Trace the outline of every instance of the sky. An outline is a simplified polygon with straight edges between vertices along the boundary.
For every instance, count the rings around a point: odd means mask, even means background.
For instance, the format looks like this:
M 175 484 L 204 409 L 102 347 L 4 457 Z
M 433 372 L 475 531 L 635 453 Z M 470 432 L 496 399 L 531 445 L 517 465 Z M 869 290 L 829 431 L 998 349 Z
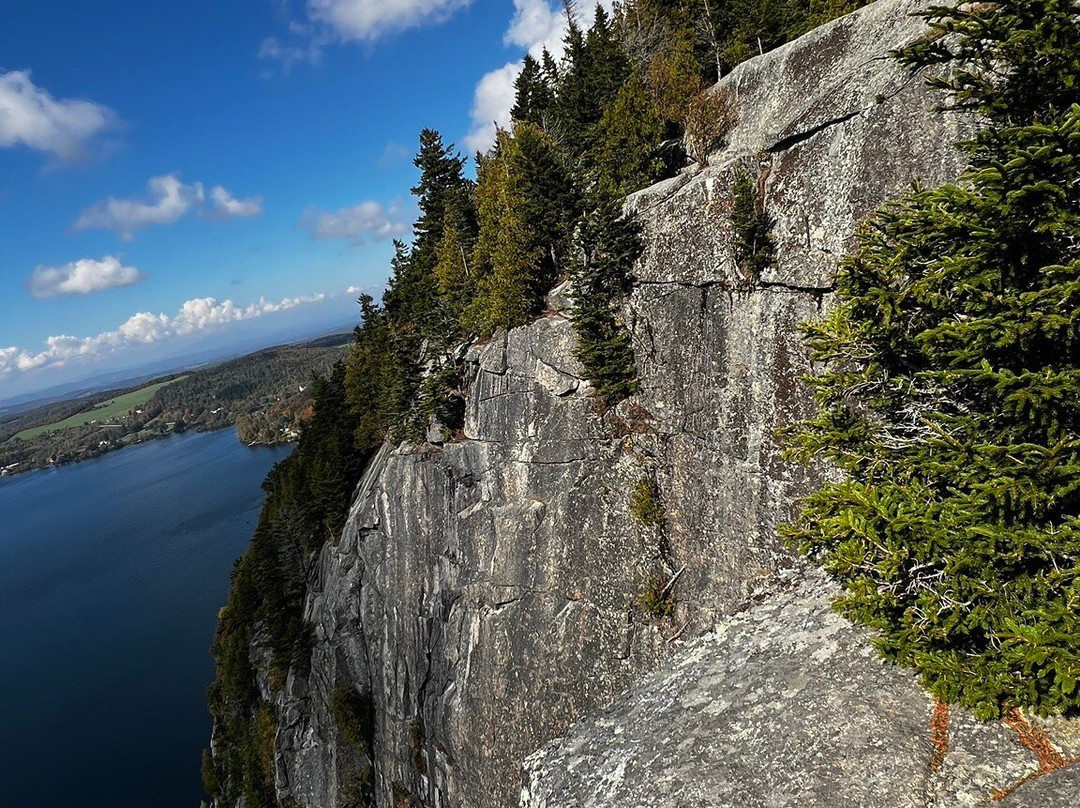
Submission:
M 416 210 L 410 190 L 417 179 L 412 160 L 421 128 L 436 128 L 467 156 L 488 147 L 513 102 L 513 83 L 525 52 L 560 51 L 566 16 L 558 0 L 110 0 L 106 2 L 8 0 L 0 49 L 0 400 L 187 352 L 280 341 L 292 334 L 356 322 L 361 291 L 379 296 L 387 278 L 393 238 L 409 239 Z

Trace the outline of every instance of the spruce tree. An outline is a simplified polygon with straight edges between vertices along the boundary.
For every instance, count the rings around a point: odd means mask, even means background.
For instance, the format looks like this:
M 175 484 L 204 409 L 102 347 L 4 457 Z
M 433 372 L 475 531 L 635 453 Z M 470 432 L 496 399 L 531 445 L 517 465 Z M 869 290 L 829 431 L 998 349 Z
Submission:
M 615 28 L 603 7 L 597 6 L 595 22 L 588 32 L 584 32 L 568 11 L 569 25 L 565 39 L 563 64 L 559 74 L 555 103 L 552 109 L 555 127 L 561 145 L 567 154 L 576 162 L 590 153 L 596 138 L 595 128 L 630 72 L 629 63 L 617 38 Z
M 631 335 L 621 319 L 620 309 L 633 287 L 632 267 L 642 251 L 641 226 L 635 219 L 623 215 L 620 202 L 613 199 L 602 202 L 582 223 L 578 233 L 579 259 L 574 275 L 574 306 L 571 317 L 578 341 L 575 354 L 600 397 L 610 406 L 632 395 L 637 387 L 637 374 Z
M 653 183 L 668 173 L 669 167 L 661 155 L 660 145 L 664 139 L 665 127 L 659 111 L 650 97 L 647 84 L 636 71 L 624 84 L 599 124 L 598 139 L 593 160 L 593 178 L 599 194 L 623 196 Z
M 475 215 L 472 205 L 472 185 L 463 175 L 465 160 L 450 146 L 444 145 L 440 133 L 426 128 L 420 134 L 420 149 L 414 163 L 421 173 L 418 183 L 412 190 L 417 199 L 420 215 L 414 225 L 414 239 L 411 247 L 398 249 L 392 265 L 392 273 L 383 302 L 389 320 L 400 330 L 410 323 L 419 340 L 427 339 L 435 346 L 440 347 L 458 339 L 457 322 L 440 293 L 435 273 L 439 246 L 444 236 L 447 221 L 452 219 L 467 230 L 475 227 Z
M 1020 706 L 1041 714 L 1080 711 L 1080 284 L 1080 191 L 1075 180 L 1080 167 L 1080 30 L 1076 0 L 1003 0 L 925 12 L 936 34 L 899 55 L 916 67 L 949 62 L 952 69 L 933 83 L 950 91 L 953 103 L 981 112 L 984 125 L 964 146 L 972 162 L 960 181 L 931 190 L 917 188 L 873 216 L 837 278 L 837 304 L 830 316 L 805 328 L 818 372 L 812 379 L 819 414 L 796 430 L 798 454 L 827 460 L 845 476 L 811 496 L 789 536 L 847 589 L 836 605 L 848 617 L 877 631 L 876 645 L 887 660 L 915 668 L 927 688 L 943 701 L 961 703 L 988 719 Z
M 526 124 L 515 127 L 512 146 L 507 155 L 506 191 L 508 204 L 529 234 L 530 245 L 544 253 L 529 288 L 534 297 L 542 298 L 554 283 L 564 266 L 573 227 L 581 212 L 576 188 L 563 156 L 554 142 L 544 131 L 533 125 Z
M 364 294 L 358 300 L 362 310 L 362 321 L 355 331 L 355 339 L 346 360 L 345 384 L 347 403 L 357 422 L 354 437 L 354 446 L 363 451 L 372 451 L 378 448 L 386 437 L 393 415 L 398 408 L 398 396 L 394 388 L 398 380 L 391 363 L 392 349 L 389 326 L 385 313 L 370 295 Z
M 550 110 L 554 102 L 554 94 L 553 85 L 538 61 L 528 54 L 524 58 L 521 72 L 515 82 L 515 103 L 511 110 L 512 121 L 530 123 L 542 127 L 547 125 Z M 550 54 L 545 54 L 550 60 Z
M 450 146 L 444 146 L 440 132 L 425 128 L 420 135 L 420 150 L 413 162 L 422 174 L 412 192 L 417 198 L 420 215 L 414 226 L 414 248 L 421 253 L 433 252 L 442 237 L 444 224 L 450 208 L 463 205 L 463 199 L 471 188 L 469 182 L 464 176 L 465 159 Z
M 513 134 L 499 130 L 494 148 L 478 163 L 477 205 L 480 225 L 472 260 L 477 293 L 465 315 L 466 324 L 480 333 L 521 325 L 542 311 L 545 296 L 565 265 L 571 233 L 579 205 L 573 183 L 554 142 L 537 126 L 526 123 L 517 125 Z

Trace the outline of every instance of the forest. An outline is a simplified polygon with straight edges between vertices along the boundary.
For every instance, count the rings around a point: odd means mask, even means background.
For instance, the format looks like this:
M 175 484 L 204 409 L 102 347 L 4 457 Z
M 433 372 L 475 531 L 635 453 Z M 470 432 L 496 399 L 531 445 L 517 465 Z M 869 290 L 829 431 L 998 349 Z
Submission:
M 347 334 L 299 345 L 275 347 L 182 374 L 174 374 L 135 387 L 98 393 L 72 401 L 58 402 L 0 417 L 0 468 L 12 473 L 83 460 L 131 445 L 191 429 L 209 431 L 235 426 L 239 440 L 249 444 L 287 443 L 297 439 L 302 423 L 311 416 L 314 397 L 314 378 L 325 376 L 344 353 L 351 336 Z

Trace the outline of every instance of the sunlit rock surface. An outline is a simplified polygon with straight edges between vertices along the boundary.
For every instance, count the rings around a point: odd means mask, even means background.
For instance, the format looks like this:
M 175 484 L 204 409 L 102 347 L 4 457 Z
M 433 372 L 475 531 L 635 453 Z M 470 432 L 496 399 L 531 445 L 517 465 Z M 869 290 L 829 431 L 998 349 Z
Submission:
M 303 808 L 342 807 L 365 764 L 338 734 L 328 707 L 334 688 L 349 684 L 371 695 L 375 709 L 373 771 L 379 805 L 509 808 L 521 797 L 524 759 L 568 730 L 599 743 L 601 727 L 570 729 L 609 707 L 644 674 L 668 662 L 697 690 L 689 717 L 620 700 L 627 721 L 670 720 L 670 741 L 623 752 L 627 769 L 599 751 L 549 749 L 526 772 L 529 805 L 811 805 L 814 793 L 849 801 L 821 805 L 917 805 L 943 776 L 955 794 L 985 794 L 980 778 L 987 748 L 1006 760 L 984 776 L 990 787 L 1029 764 L 1011 738 L 973 724 L 935 778 L 926 772 L 929 703 L 903 674 L 881 668 L 851 627 L 828 615 L 818 590 L 766 603 L 769 653 L 789 667 L 793 697 L 786 710 L 769 702 L 767 683 L 746 678 L 731 692 L 706 684 L 694 661 L 736 666 L 735 642 L 707 635 L 719 621 L 801 578 L 799 564 L 775 533 L 819 479 L 783 460 L 774 431 L 808 414 L 808 395 L 797 380 L 808 368 L 796 325 L 828 308 L 836 265 L 865 215 L 918 178 L 930 186 L 956 177 L 963 163 L 953 146 L 970 122 L 930 110 L 940 100 L 886 55 L 925 33 L 913 1 L 880 1 L 738 68 L 721 82 L 737 97 L 740 123 L 706 170 L 691 169 L 630 199 L 644 225 L 645 251 L 625 314 L 637 351 L 642 391 L 610 413 L 599 409 L 573 355 L 569 289 L 556 290 L 544 319 L 470 348 L 464 355 L 468 402 L 464 434 L 443 442 L 384 449 L 362 480 L 345 534 L 325 547 L 312 571 L 305 615 L 315 628 L 311 666 L 294 670 L 278 702 L 277 783 L 280 794 Z M 759 279 L 739 270 L 731 252 L 731 188 L 737 166 L 751 174 L 774 225 L 778 260 Z M 663 529 L 641 526 L 628 511 L 629 492 L 645 476 L 657 479 L 667 513 Z M 768 795 L 803 794 L 803 802 L 713 802 L 694 789 L 695 773 L 735 795 L 741 777 Z M 639 803 L 617 785 L 665 768 L 683 783 L 683 802 L 641 785 Z M 723 746 L 681 742 L 676 727 L 725 716 L 732 720 Z M 678 605 L 673 616 L 657 620 L 638 607 L 645 591 L 668 585 Z M 855 673 L 876 676 L 872 703 L 847 701 Z M 755 726 L 787 744 L 790 760 L 758 741 L 736 754 Z M 809 776 L 818 761 L 848 771 L 848 781 Z M 799 677 L 824 654 L 822 678 Z M 821 720 L 813 727 L 796 723 L 810 707 Z M 899 789 L 891 802 L 874 788 Z M 821 624 L 811 631 L 796 621 L 812 618 Z M 766 676 L 765 663 L 744 671 Z M 747 655 L 757 641 L 745 634 Z

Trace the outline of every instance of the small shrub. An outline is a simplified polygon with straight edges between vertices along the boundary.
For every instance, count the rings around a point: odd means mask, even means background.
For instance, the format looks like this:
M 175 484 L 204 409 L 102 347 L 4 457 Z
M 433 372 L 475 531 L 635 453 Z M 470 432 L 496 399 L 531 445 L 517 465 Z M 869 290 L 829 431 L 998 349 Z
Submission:
M 669 581 L 662 576 L 653 577 L 646 589 L 637 599 L 637 605 L 644 613 L 658 620 L 665 620 L 673 617 L 676 606 L 676 602 L 670 589 Z
M 342 785 L 342 808 L 372 808 L 376 805 L 374 795 L 374 768 L 369 764 L 362 769 L 359 774 L 352 773 Z
M 631 492 L 629 502 L 629 508 L 631 515 L 643 525 L 651 527 L 658 527 L 663 524 L 665 516 L 665 510 L 661 501 L 659 487 L 655 479 L 651 476 L 645 476 L 637 481 Z
M 772 221 L 766 212 L 755 181 L 748 172 L 740 168 L 735 173 L 732 189 L 732 223 L 735 257 L 739 270 L 748 281 L 755 281 L 761 276 L 762 272 L 773 264 L 775 247 L 772 231 Z
M 354 687 L 343 685 L 335 688 L 330 701 L 330 711 L 334 721 L 345 740 L 357 750 L 367 752 L 373 732 L 373 706 L 370 698 L 357 691 Z
M 733 94 L 726 87 L 721 89 L 705 90 L 693 96 L 689 102 L 685 119 L 685 132 L 684 137 L 687 154 L 703 167 L 707 166 L 709 155 L 720 147 L 738 122 L 737 104 Z
M 419 802 L 404 785 L 404 784 L 398 781 L 393 783 L 392 788 L 392 801 L 394 808 L 417 808 Z
M 207 794 L 212 795 L 216 795 L 221 793 L 222 789 L 216 765 L 214 761 L 213 756 L 209 749 L 205 749 L 202 754 L 201 772 L 203 787 Z

